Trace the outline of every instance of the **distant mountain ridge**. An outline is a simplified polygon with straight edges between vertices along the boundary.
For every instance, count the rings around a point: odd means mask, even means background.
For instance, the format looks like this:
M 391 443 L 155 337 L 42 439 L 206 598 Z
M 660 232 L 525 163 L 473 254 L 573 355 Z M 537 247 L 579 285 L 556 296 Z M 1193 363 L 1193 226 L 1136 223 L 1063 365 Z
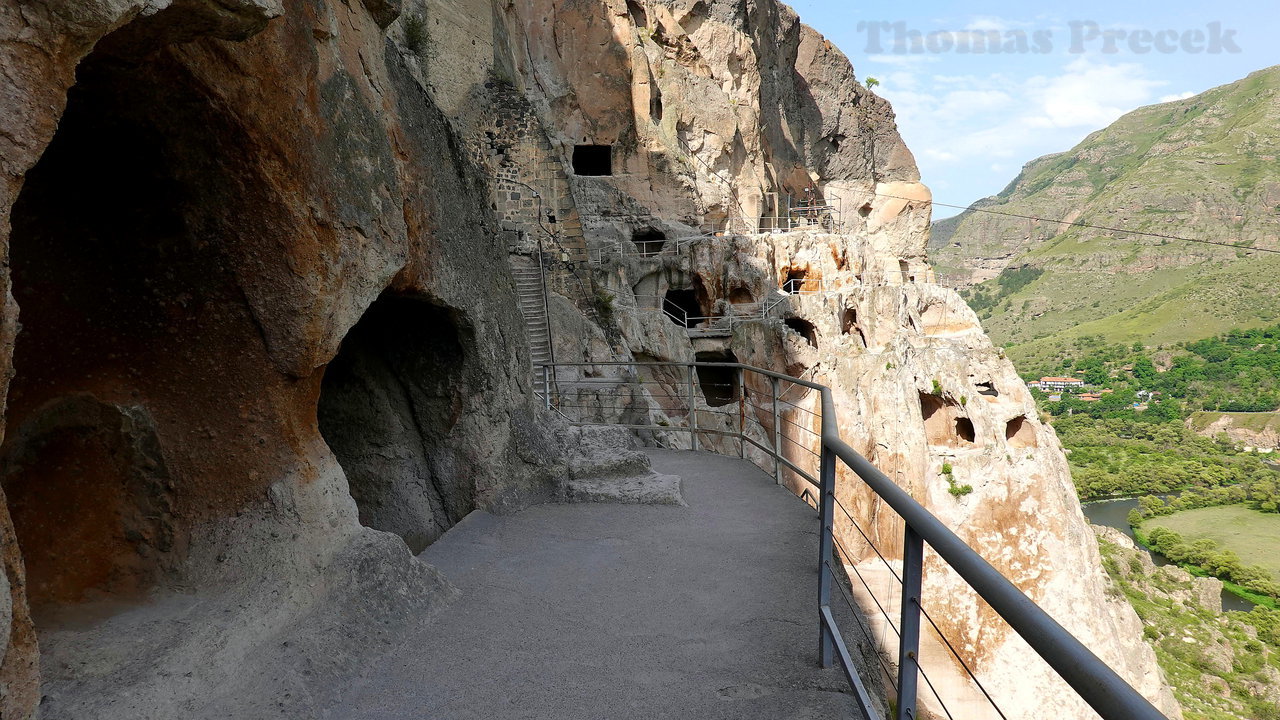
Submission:
M 944 283 L 963 289 L 996 341 L 1010 346 L 1014 359 L 1049 356 L 1081 336 L 1101 336 L 1108 342 L 1141 342 L 1153 345 L 1206 337 L 1231 327 L 1264 325 L 1280 319 L 1280 297 L 1274 280 L 1280 276 L 1280 255 L 1257 251 L 1280 246 L 1280 65 L 1188 99 L 1140 108 L 1084 140 L 1072 150 L 1035 159 L 999 194 L 974 205 L 996 211 L 1050 219 L 1047 223 L 971 211 L 934 224 L 930 258 Z M 1135 231 L 1210 240 L 1228 244 L 1222 247 L 1136 235 Z M 1035 270 L 1033 282 L 1000 282 L 999 275 L 1018 268 Z M 1072 222 L 1123 229 L 1127 232 L 1102 231 L 1071 226 Z

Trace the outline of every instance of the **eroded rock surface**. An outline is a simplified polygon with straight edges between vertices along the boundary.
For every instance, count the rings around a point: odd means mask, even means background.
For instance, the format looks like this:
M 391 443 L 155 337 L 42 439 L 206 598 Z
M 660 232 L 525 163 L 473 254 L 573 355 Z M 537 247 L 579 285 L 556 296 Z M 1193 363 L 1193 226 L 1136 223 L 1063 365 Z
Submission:
M 0 368 L 7 382 L 5 512 L 0 514 L 4 586 L 0 716 L 44 718 L 318 716 L 342 685 L 334 681 L 454 595 L 450 585 L 412 555 L 472 510 L 510 511 L 577 492 L 596 500 L 595 481 L 643 477 L 643 456 L 630 447 L 588 463 L 558 420 L 534 402 L 526 343 L 507 255 L 543 249 L 550 276 L 549 324 L 561 362 L 739 360 L 832 384 L 845 436 L 1154 698 L 1162 683 L 1124 608 L 1107 606 L 1096 555 L 1053 432 L 1039 423 L 1026 390 L 956 295 L 934 285 L 925 255 L 930 196 L 894 126 L 890 105 L 861 86 L 843 54 L 774 0 L 525 2 L 465 0 L 30 3 L 1 0 L 0 237 L 10 261 L 0 273 Z M 634 371 L 606 364 L 556 378 L 593 420 L 682 421 L 692 392 L 701 427 L 772 434 L 772 418 L 745 407 L 744 388 L 731 376 L 639 370 L 653 387 L 619 396 L 607 381 Z M 1025 717 L 1083 717 L 1078 704 L 941 568 L 929 568 L 930 596 L 950 598 L 944 623 L 969 657 Z M 852 477 L 840 476 L 840 498 L 891 557 L 901 529 Z M 722 316 L 735 309 L 755 319 L 698 339 L 659 311 L 668 298 L 688 316 Z M 813 397 L 792 391 L 788 422 L 814 428 Z M 99 539 L 100 558 L 60 552 L 64 537 Z M 955 498 L 938 472 L 944 460 L 974 492 Z M 873 557 L 842 519 L 850 564 Z M 653 489 L 620 482 L 613 498 L 649 498 Z M 787 430 L 797 461 L 814 448 L 805 434 Z M 644 432 L 647 444 L 679 444 L 677 432 Z M 68 512 L 68 497 L 104 512 Z

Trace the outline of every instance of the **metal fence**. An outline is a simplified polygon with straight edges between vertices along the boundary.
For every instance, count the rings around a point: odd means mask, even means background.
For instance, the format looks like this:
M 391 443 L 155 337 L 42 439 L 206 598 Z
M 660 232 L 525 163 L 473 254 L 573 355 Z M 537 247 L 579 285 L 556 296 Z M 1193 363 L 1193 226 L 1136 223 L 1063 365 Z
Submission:
M 864 637 L 897 637 L 897 669 L 894 673 L 882 653 L 875 653 L 896 696 L 892 718 L 906 720 L 920 718 L 920 680 L 949 720 L 977 715 L 953 715 L 920 658 L 923 622 L 977 688 L 971 694 L 1003 720 L 1005 714 L 927 608 L 946 599 L 921 597 L 925 552 L 931 549 L 1104 720 L 1165 720 L 1164 716 L 1102 661 L 913 498 L 840 438 L 831 390 L 819 383 L 737 363 L 609 363 L 562 363 L 540 366 L 544 387 L 554 388 L 542 398 L 546 406 L 577 424 L 616 424 L 634 429 L 659 446 L 720 452 L 751 460 L 818 510 L 820 520 L 818 608 L 819 663 L 826 668 L 838 660 L 864 720 L 876 719 L 876 711 L 832 612 L 832 598 L 848 603 Z M 837 465 L 842 464 L 901 519 L 902 543 L 897 553 L 885 551 L 836 494 Z M 875 555 L 863 553 L 869 563 L 881 562 L 886 569 L 874 577 L 836 532 L 837 512 Z M 877 594 L 871 587 L 883 579 L 899 592 Z M 878 621 L 879 633 L 867 623 Z

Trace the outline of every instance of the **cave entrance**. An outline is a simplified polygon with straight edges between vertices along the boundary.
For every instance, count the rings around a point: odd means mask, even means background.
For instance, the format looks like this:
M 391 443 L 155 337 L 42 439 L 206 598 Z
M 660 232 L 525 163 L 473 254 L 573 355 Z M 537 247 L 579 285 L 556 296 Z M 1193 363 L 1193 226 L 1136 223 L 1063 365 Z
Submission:
M 697 297 L 698 293 L 695 289 L 669 289 L 664 297 L 663 310 L 670 321 L 682 327 L 688 328 L 696 325 L 703 313 Z
M 7 422 L 10 430 L 0 453 L 0 472 L 29 580 L 27 591 L 39 631 L 71 613 L 78 619 L 116 612 L 122 603 L 138 602 L 182 562 L 188 524 L 246 497 L 248 437 L 209 439 L 213 428 L 240 427 L 257 407 L 237 381 L 243 365 L 263 358 L 261 338 L 228 261 L 216 214 L 248 197 L 268 197 L 249 168 L 243 135 L 210 101 L 201 84 L 164 56 L 126 62 L 101 49 L 112 43 L 107 38 L 79 66 L 56 132 L 36 165 L 29 170 L 11 212 L 10 265 L 21 327 L 16 337 Z M 221 473 L 225 482 L 216 489 L 169 474 L 161 447 L 187 458 L 183 469 Z
M 976 443 L 976 431 L 971 419 L 962 415 L 958 404 L 937 395 L 920 393 L 919 396 L 926 440 L 929 445 L 949 447 L 967 447 Z
M 804 292 L 808 289 L 808 271 L 804 268 L 792 268 L 787 271 L 786 278 L 782 286 L 783 291 L 789 294 L 798 294 Z
M 613 176 L 613 170 L 612 145 L 601 145 L 581 144 L 574 147 L 572 158 L 572 166 L 574 174 L 580 176 Z
M 450 436 L 461 415 L 466 392 L 466 362 L 469 336 L 456 311 L 419 299 L 383 293 L 345 337 L 339 352 L 324 372 L 318 409 L 319 429 L 344 470 L 363 525 L 399 535 L 416 555 L 476 507 L 476 492 L 472 474 L 464 458 L 451 447 Z
M 730 303 L 734 305 L 749 305 L 755 303 L 755 299 L 753 294 L 748 288 L 742 287 L 736 287 L 730 293 L 728 298 Z
M 856 309 L 852 308 L 846 308 L 843 313 L 841 319 L 841 332 L 845 335 L 856 335 L 860 341 L 862 347 L 868 347 L 865 335 L 859 324 Z
M 652 228 L 645 228 L 633 232 L 632 240 L 642 257 L 649 257 L 661 254 L 667 242 L 667 235 L 659 230 Z
M 697 369 L 698 382 L 704 398 L 710 407 L 719 407 L 738 402 L 741 396 L 742 390 L 739 371 L 734 368 L 712 367 L 699 367 Z M 738 359 L 732 350 L 697 352 L 694 359 L 699 363 L 737 363 Z
M 797 317 L 789 317 L 784 319 L 785 326 L 794 332 L 802 336 L 809 345 L 814 348 L 818 348 L 818 337 L 816 328 L 810 321 Z

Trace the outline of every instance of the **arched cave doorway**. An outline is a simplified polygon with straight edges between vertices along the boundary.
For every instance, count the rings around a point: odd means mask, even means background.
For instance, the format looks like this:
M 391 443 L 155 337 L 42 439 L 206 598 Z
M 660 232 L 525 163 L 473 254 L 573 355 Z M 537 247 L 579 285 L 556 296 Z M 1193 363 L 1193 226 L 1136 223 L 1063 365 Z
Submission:
M 809 289 L 808 270 L 805 268 L 793 268 L 789 268 L 781 289 L 785 292 L 791 294 L 796 294 L 801 293 Z
M 792 331 L 802 336 L 809 345 L 814 348 L 818 348 L 818 336 L 816 328 L 810 321 L 797 317 L 789 317 L 784 319 L 785 326 Z
M 208 98 L 206 87 L 164 53 L 127 59 L 112 54 L 112 35 L 78 66 L 57 131 L 37 164 L 29 170 L 11 212 L 10 263 L 21 328 L 16 337 L 7 421 L 10 430 L 0 454 L 2 479 L 30 583 L 27 588 L 39 631 L 65 610 L 98 616 L 142 597 L 182 562 L 190 526 L 262 493 L 249 478 L 262 452 L 251 432 L 226 433 L 264 412 L 268 401 L 241 383 L 267 365 L 263 340 L 229 260 L 227 225 L 267 221 L 252 203 L 270 204 L 271 193 L 253 171 L 253 152 L 241 129 Z M 96 610 L 70 607 L 100 601 Z
M 704 399 L 710 407 L 720 407 L 737 402 L 741 396 L 742 390 L 739 371 L 733 368 L 701 367 L 696 368 L 698 380 Z M 697 352 L 694 359 L 699 363 L 737 363 L 738 359 L 731 350 Z
M 474 476 L 466 458 L 451 447 L 450 436 L 461 415 L 467 395 L 467 361 L 471 338 L 457 311 L 424 300 L 384 293 L 369 309 L 344 339 L 338 354 L 325 370 L 318 409 L 320 431 L 344 470 L 363 525 L 399 535 L 416 555 L 476 507 Z
M 659 230 L 652 228 L 644 228 L 633 232 L 632 239 L 641 257 L 650 257 L 660 255 L 666 244 L 667 238 L 666 234 Z
M 688 328 L 697 323 L 693 318 L 698 318 L 704 315 L 698 299 L 697 289 L 673 289 L 668 290 L 664 298 L 663 308 L 668 319 L 679 326 Z

